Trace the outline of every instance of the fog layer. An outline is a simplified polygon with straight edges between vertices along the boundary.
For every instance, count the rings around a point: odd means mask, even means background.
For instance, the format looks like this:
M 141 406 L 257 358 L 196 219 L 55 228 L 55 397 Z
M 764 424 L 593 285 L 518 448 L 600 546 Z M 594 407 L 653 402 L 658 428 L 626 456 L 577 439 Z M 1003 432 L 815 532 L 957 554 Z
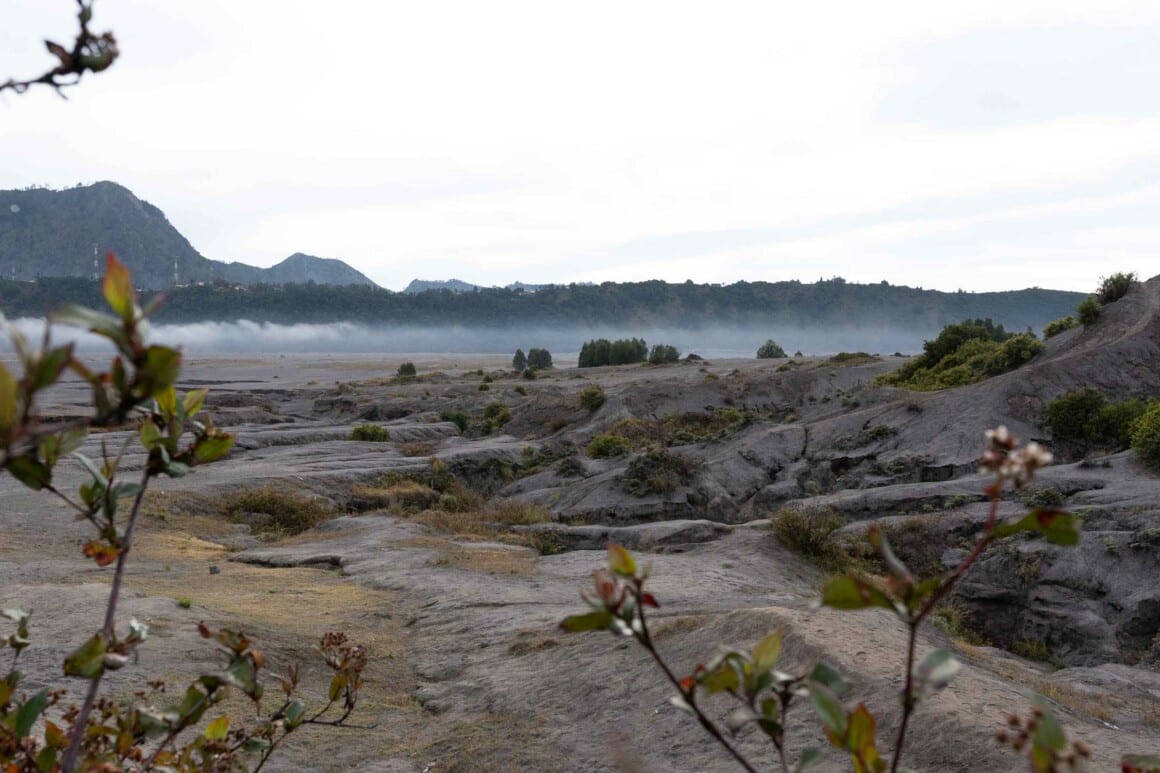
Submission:
M 556 328 L 514 327 L 508 329 L 452 327 L 426 328 L 404 327 L 371 327 L 348 323 L 283 325 L 242 320 L 228 323 L 212 322 L 151 326 L 149 341 L 182 347 L 188 353 L 406 353 L 410 352 L 503 354 L 534 347 L 547 348 L 558 357 L 574 357 L 586 340 L 643 337 L 649 345 L 661 343 L 675 345 L 683 355 L 693 352 L 707 358 L 752 357 L 763 342 L 771 337 L 789 353 L 799 350 L 810 355 L 832 354 L 843 350 L 885 354 L 918 352 L 925 338 L 932 338 L 938 330 L 910 330 L 857 327 L 802 329 L 791 328 L 753 329 L 726 328 L 686 329 Z M 83 331 L 59 326 L 52 329 L 54 342 L 76 340 L 81 351 L 101 351 L 108 348 L 103 339 Z M 9 323 L 36 341 L 43 333 L 43 320 L 19 319 Z M 9 342 L 3 336 L 0 348 L 10 350 Z

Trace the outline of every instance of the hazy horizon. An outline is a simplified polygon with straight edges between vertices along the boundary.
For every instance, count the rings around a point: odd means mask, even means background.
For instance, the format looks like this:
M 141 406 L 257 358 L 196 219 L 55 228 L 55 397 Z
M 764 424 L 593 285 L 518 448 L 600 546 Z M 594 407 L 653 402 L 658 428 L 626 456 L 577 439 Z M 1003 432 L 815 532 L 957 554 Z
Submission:
M 798 350 L 807 355 L 825 355 L 845 351 L 861 351 L 886 355 L 898 352 L 909 355 L 921 350 L 923 340 L 937 336 L 939 325 L 927 331 L 857 326 L 803 329 L 790 327 L 715 327 L 696 330 L 648 327 L 545 328 L 456 326 L 434 327 L 367 325 L 354 323 L 300 324 L 287 325 L 240 320 L 232 322 L 205 322 L 181 324 L 149 324 L 149 341 L 179 347 L 189 354 L 312 354 L 394 354 L 417 353 L 450 354 L 514 354 L 515 349 L 548 348 L 558 360 L 575 360 L 582 344 L 590 339 L 644 338 L 649 346 L 662 343 L 676 346 L 683 356 L 693 352 L 705 358 L 754 358 L 758 346 L 771 337 L 790 354 Z M 81 353 L 107 352 L 110 347 L 105 340 L 89 332 L 54 325 L 51 338 L 57 343 L 76 341 Z M 33 341 L 40 341 L 44 320 L 23 318 L 8 321 Z M 6 336 L 0 336 L 0 351 L 12 351 Z

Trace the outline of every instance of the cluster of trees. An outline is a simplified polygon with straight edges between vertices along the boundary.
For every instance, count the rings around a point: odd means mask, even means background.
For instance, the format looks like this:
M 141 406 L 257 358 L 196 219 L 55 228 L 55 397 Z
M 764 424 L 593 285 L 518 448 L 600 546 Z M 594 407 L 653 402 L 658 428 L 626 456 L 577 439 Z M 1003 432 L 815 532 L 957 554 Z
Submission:
M 440 290 L 407 295 L 369 286 L 269 284 L 244 287 L 210 284 L 170 289 L 155 321 L 170 323 L 244 319 L 287 324 L 343 321 L 423 326 L 468 325 L 508 327 L 514 318 L 525 324 L 562 327 L 581 324 L 692 329 L 705 325 L 770 325 L 791 326 L 873 324 L 926 329 L 969 317 L 991 314 L 1017 329 L 1030 325 L 1038 328 L 1074 308 L 1082 294 L 1034 289 L 1003 293 L 956 294 L 902 287 L 823 282 L 817 284 L 744 282 L 725 287 L 657 282 L 551 286 L 531 294 L 497 287 L 462 293 Z M 91 279 L 40 279 L 36 283 L 0 281 L 0 300 L 9 316 L 37 316 L 64 303 L 92 305 L 100 302 L 99 288 Z M 6 264 L 0 259 L 0 274 L 8 276 Z
M 553 367 L 553 362 L 551 353 L 547 349 L 539 348 L 531 348 L 526 355 L 521 348 L 518 348 L 513 356 L 512 365 L 514 370 L 523 372 L 529 369 L 536 370 L 549 369 Z
M 648 362 L 654 365 L 674 363 L 680 360 L 680 353 L 678 349 L 670 345 L 664 344 L 658 344 L 653 346 L 649 353 Z
M 596 367 L 610 365 L 620 365 L 644 362 L 648 357 L 649 351 L 645 340 L 641 338 L 621 339 L 614 341 L 602 338 L 586 342 L 582 345 L 579 355 L 578 367 Z

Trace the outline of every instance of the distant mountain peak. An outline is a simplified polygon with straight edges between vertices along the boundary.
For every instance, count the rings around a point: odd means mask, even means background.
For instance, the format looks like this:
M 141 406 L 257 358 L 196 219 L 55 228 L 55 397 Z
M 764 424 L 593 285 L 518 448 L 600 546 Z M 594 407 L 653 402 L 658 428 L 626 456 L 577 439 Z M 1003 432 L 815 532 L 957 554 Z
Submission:
M 170 222 L 159 208 L 141 199 L 123 185 L 108 180 L 57 190 L 40 187 L 0 191 L 0 277 L 25 280 L 41 277 L 94 277 L 94 258 L 100 263 L 107 252 L 114 252 L 129 267 L 140 286 L 154 289 L 219 280 L 240 284 L 273 284 L 298 283 L 375 285 L 371 280 L 342 261 L 296 253 L 267 270 L 241 263 L 212 260 L 202 256 Z

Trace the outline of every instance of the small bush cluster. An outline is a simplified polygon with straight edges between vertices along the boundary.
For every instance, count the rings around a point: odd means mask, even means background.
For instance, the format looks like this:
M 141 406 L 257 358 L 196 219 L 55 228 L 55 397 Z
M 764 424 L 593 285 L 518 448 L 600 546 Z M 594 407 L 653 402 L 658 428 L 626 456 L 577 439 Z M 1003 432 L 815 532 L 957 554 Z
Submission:
M 527 364 L 529 368 L 539 370 L 546 370 L 553 368 L 553 362 L 551 353 L 547 349 L 537 348 L 531 348 L 527 355 Z
M 688 485 L 695 475 L 698 466 L 687 458 L 658 447 L 654 447 L 630 461 L 622 481 L 624 487 L 627 492 L 638 497 L 671 492 L 681 485 Z
M 231 521 L 250 524 L 252 533 L 259 538 L 273 539 L 296 535 L 312 528 L 338 514 L 334 508 L 323 500 L 290 491 L 285 491 L 268 486 L 243 490 L 233 495 L 222 497 L 221 504 L 224 515 Z
M 401 378 L 415 377 L 417 374 L 417 369 L 413 362 L 408 361 L 399 365 L 397 370 L 396 375 Z
M 1148 406 L 1140 400 L 1131 398 L 1110 403 L 1103 394 L 1094 388 L 1086 387 L 1063 394 L 1049 402 L 1045 410 L 1045 423 L 1056 438 L 1081 444 L 1086 448 L 1099 448 L 1109 450 L 1122 450 L 1129 447 L 1136 422 L 1144 415 Z
M 827 362 L 831 364 L 842 365 L 857 365 L 880 361 L 880 357 L 864 352 L 848 352 L 842 351 L 828 358 Z
M 611 458 L 621 456 L 630 452 L 632 447 L 628 439 L 621 435 L 613 434 L 601 434 L 593 438 L 589 443 L 586 450 L 590 458 Z
M 848 548 L 835 533 L 845 525 L 845 521 L 833 508 L 808 506 L 787 506 L 778 510 L 771 519 L 772 532 L 784 546 L 814 562 L 828 571 L 842 571 L 849 567 L 852 561 Z
M 1160 469 L 1160 402 L 1153 402 L 1134 425 L 1131 437 L 1131 447 L 1139 459 L 1146 465 L 1155 469 Z
M 1086 327 L 1095 324 L 1099 317 L 1100 313 L 1100 305 L 1095 298 L 1090 296 L 1081 302 L 1077 309 L 1077 317 L 1080 323 Z
M 1119 272 L 1106 277 L 1101 277 L 1100 283 L 1096 290 L 1095 297 L 1100 306 L 1115 302 L 1125 296 L 1136 280 L 1135 272 Z
M 578 367 L 582 368 L 640 363 L 647 359 L 648 349 L 645 340 L 640 338 L 620 339 L 613 341 L 601 338 L 585 342 L 582 346 L 579 354 Z
M 783 358 L 787 356 L 785 350 L 777 343 L 772 339 L 768 339 L 757 349 L 756 356 L 757 359 L 768 359 Z
M 1069 315 L 1048 323 L 1043 330 L 1043 336 L 1045 340 L 1055 336 L 1067 330 L 1079 326 L 1079 321 L 1073 316 Z
M 439 415 L 440 422 L 441 421 L 454 423 L 461 433 L 466 431 L 470 422 L 470 418 L 466 413 L 459 411 L 442 411 Z
M 648 360 L 649 364 L 656 365 L 675 363 L 680 360 L 680 353 L 678 349 L 670 345 L 664 344 L 658 344 L 653 346 L 649 353 Z
M 634 450 L 644 450 L 654 445 L 674 446 L 719 440 L 745 426 L 755 419 L 753 414 L 730 408 L 720 408 L 714 411 L 675 413 L 656 418 L 643 419 L 633 418 L 624 419 L 611 426 L 610 433 L 624 436 Z
M 598 410 L 605 402 L 606 398 L 603 389 L 598 385 L 590 385 L 581 390 L 579 394 L 579 402 L 581 407 L 591 412 Z
M 924 342 L 924 353 L 896 371 L 879 377 L 879 383 L 923 391 L 928 391 L 972 384 L 1014 369 L 1026 363 L 1046 347 L 1030 333 L 1010 334 L 989 319 L 975 319 L 945 327 L 934 340 Z
M 375 424 L 366 423 L 355 426 L 350 433 L 348 439 L 353 441 L 376 442 L 389 442 L 391 438 L 389 430 L 385 428 Z
M 491 433 L 498 429 L 511 420 L 511 415 L 510 410 L 506 404 L 497 401 L 489 404 L 484 408 L 483 415 L 482 426 L 485 433 Z

